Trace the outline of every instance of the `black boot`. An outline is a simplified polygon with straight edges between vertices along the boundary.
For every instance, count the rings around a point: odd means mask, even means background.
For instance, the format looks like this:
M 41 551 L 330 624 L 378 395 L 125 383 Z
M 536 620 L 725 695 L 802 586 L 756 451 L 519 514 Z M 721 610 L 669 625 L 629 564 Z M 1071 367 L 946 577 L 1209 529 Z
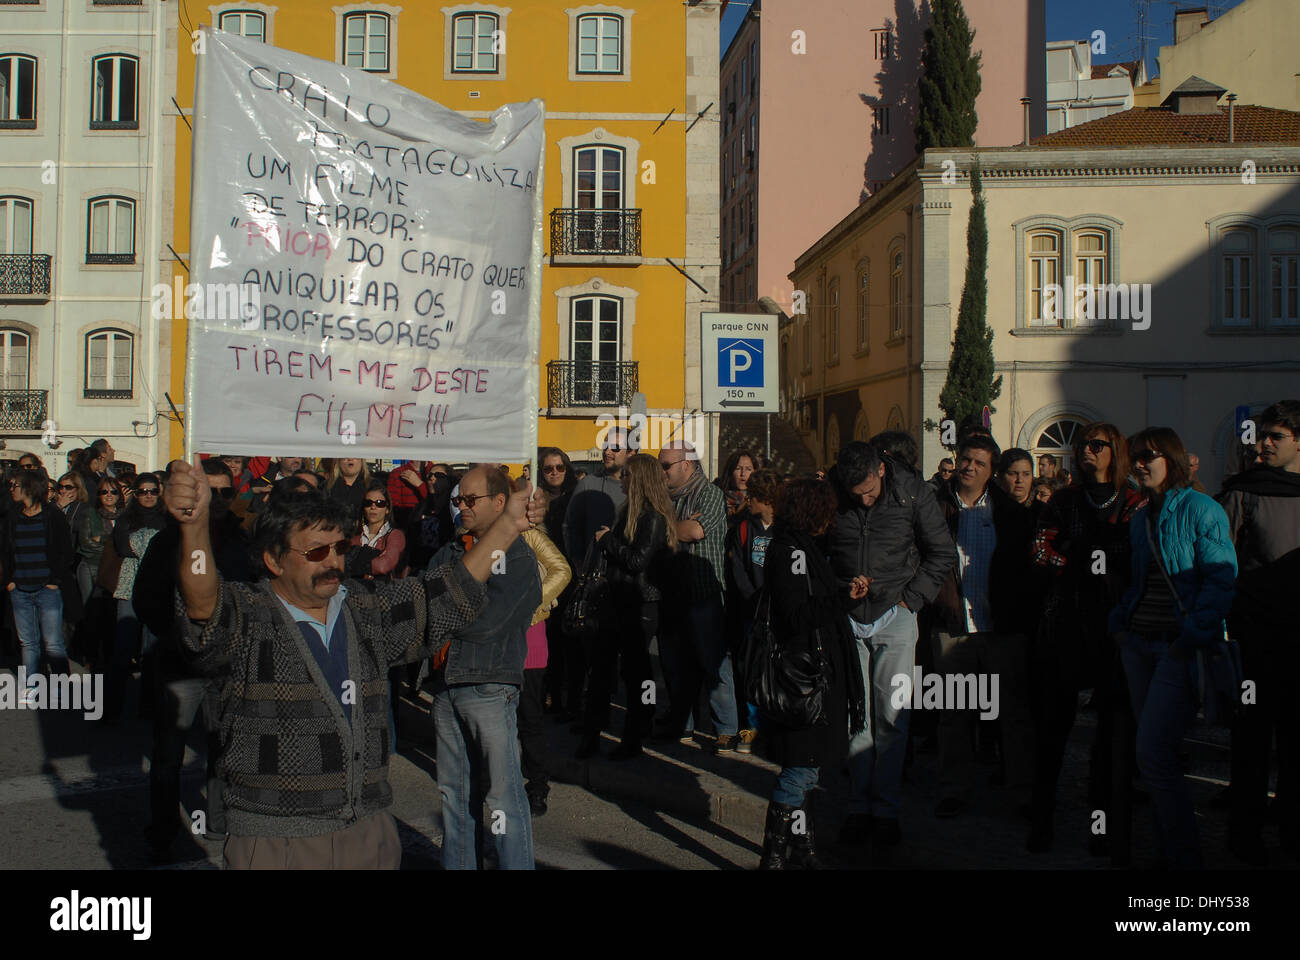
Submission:
M 823 865 L 818 858 L 816 850 L 811 805 L 806 799 L 803 809 L 795 813 L 792 818 L 790 844 L 790 867 L 795 869 L 814 870 L 823 869 Z
M 759 866 L 759 870 L 784 870 L 789 866 L 792 820 L 796 808 L 773 801 L 768 805 L 762 855 Z

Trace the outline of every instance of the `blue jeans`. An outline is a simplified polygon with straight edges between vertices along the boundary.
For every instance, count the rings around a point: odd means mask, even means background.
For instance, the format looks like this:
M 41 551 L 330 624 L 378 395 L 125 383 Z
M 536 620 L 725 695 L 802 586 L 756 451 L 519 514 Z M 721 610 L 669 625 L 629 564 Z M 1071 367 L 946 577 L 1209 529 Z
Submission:
M 444 830 L 442 861 L 445 870 L 472 870 L 478 868 L 478 854 L 485 831 L 483 812 L 485 800 L 491 814 L 488 826 L 494 837 L 501 870 L 528 870 L 534 868 L 531 814 L 523 779 L 517 731 L 517 712 L 521 688 L 510 684 L 490 683 L 447 687 L 439 681 L 435 687 L 432 711 L 437 733 L 437 771 Z M 485 768 L 490 783 L 485 797 L 481 788 Z
M 813 789 L 819 780 L 820 768 L 814 767 L 782 767 L 771 801 L 793 807 L 803 807 L 807 792 Z
M 63 602 L 60 590 L 43 588 L 31 592 L 16 588 L 8 592 L 13 608 L 15 624 L 23 651 L 23 663 L 30 683 L 39 670 L 42 641 L 47 658 L 54 672 L 68 672 L 67 655 L 63 633 Z
M 1195 655 L 1178 651 L 1171 642 L 1173 635 L 1124 633 L 1119 635 L 1119 647 L 1137 724 L 1136 745 L 1138 769 L 1152 796 L 1157 848 L 1169 868 L 1199 869 L 1202 865 L 1192 800 L 1176 751 L 1197 708 Z
M 851 620 L 866 694 L 867 724 L 850 740 L 848 760 L 851 782 L 851 793 L 848 811 L 853 814 L 868 814 L 883 818 L 898 818 L 901 811 L 902 778 L 910 720 L 910 707 L 895 708 L 890 700 L 893 692 L 892 677 L 901 673 L 912 676 L 918 632 L 915 613 L 898 606 L 880 618 L 884 625 L 865 638 L 861 635 L 870 627 Z
M 660 651 L 671 703 L 668 718 L 672 724 L 684 727 L 693 714 L 701 685 L 707 688 L 711 718 L 717 735 L 734 737 L 739 730 L 731 660 L 728 651 L 722 602 L 719 596 L 706 601 L 684 604 L 667 601 L 661 605 L 662 627 L 660 637 Z

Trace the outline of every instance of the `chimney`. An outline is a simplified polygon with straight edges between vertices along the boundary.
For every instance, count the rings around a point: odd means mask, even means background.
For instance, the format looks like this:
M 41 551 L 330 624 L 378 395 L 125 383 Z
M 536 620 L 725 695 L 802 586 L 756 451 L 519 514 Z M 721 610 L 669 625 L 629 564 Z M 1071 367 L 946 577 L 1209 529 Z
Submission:
M 1030 112 L 1031 98 L 1027 97 L 1023 97 L 1019 100 L 1023 108 L 1024 129 L 1023 132 L 1023 141 L 1022 145 L 1029 146 L 1030 142 L 1030 124 L 1031 114 Z
M 1228 107 L 1228 131 L 1229 133 L 1228 142 L 1231 143 L 1235 142 L 1235 102 L 1237 99 L 1237 95 L 1231 93 L 1227 95 Z
M 1175 11 L 1174 18 L 1174 45 L 1181 43 L 1186 39 L 1197 34 L 1210 19 L 1206 8 L 1202 7 Z

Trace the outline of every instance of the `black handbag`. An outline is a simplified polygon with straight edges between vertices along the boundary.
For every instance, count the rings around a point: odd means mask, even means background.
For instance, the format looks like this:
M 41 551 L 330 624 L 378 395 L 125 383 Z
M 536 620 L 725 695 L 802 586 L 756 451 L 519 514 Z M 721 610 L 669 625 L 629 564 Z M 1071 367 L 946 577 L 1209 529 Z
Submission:
M 598 541 L 593 541 L 589 547 L 580 572 L 572 585 L 571 597 L 563 615 L 563 627 L 565 634 L 578 639 L 593 639 L 599 635 L 603 619 L 608 616 L 609 583 L 607 573 L 607 558 Z
M 825 696 L 829 686 L 829 665 L 824 654 L 819 633 L 814 628 L 812 635 L 814 643 L 810 649 L 795 648 L 783 642 L 771 626 L 771 594 L 764 588 L 760 593 L 745 663 L 746 697 L 766 716 L 781 725 L 794 728 L 824 725 L 828 722 L 825 707 Z

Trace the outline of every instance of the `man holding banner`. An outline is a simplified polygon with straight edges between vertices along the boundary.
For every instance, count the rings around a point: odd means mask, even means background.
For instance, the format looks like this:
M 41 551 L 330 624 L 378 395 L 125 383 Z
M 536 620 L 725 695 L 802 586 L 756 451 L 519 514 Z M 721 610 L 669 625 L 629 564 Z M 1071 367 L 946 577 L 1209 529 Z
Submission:
M 202 472 L 183 461 L 173 461 L 165 493 L 166 508 L 180 525 L 178 624 L 180 642 L 202 674 L 222 678 L 223 752 L 219 774 L 224 781 L 229 834 L 224 853 L 228 869 L 397 869 L 402 851 L 390 807 L 387 672 L 393 666 L 425 659 L 482 611 L 494 563 L 541 512 L 539 503 L 530 504 L 528 485 L 508 497 L 503 513 L 481 534 L 476 549 L 421 576 L 389 581 L 341 581 L 352 521 L 344 506 L 317 492 L 274 495 L 256 531 L 256 548 L 271 578 L 255 584 L 225 582 L 217 572 L 207 524 L 211 493 Z

